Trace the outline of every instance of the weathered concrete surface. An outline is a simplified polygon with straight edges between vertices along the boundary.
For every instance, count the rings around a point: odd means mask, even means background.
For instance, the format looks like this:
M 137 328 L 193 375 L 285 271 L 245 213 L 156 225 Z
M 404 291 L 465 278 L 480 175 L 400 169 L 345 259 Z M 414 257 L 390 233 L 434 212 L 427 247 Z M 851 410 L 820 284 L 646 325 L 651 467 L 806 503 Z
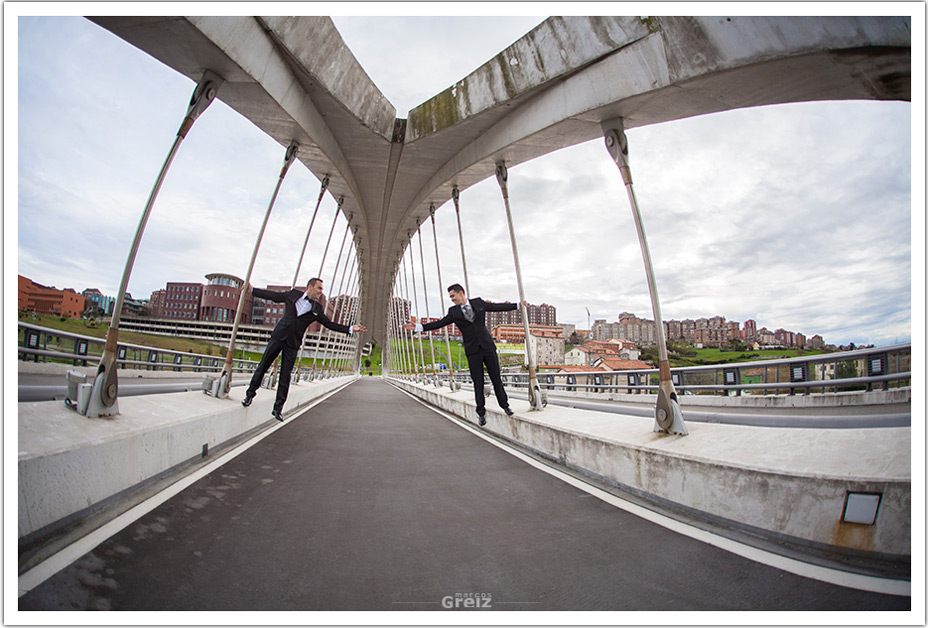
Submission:
M 654 419 L 592 412 L 549 405 L 542 413 L 529 412 L 528 401 L 515 400 L 511 405 L 517 414 L 510 418 L 488 403 L 487 430 L 570 467 L 630 490 L 771 533 L 826 546 L 901 556 L 911 555 L 911 428 L 889 428 L 858 430 L 795 429 L 688 423 L 689 436 L 672 436 L 653 432 Z M 476 423 L 473 392 L 431 387 L 401 380 L 389 380 L 396 385 L 453 414 Z M 869 526 L 842 522 L 847 492 L 882 493 L 876 524 Z
M 218 399 L 196 392 L 119 398 L 119 414 L 109 418 L 88 418 L 55 401 L 18 404 L 18 535 L 22 537 L 36 532 L 181 464 L 201 456 L 204 445 L 212 449 L 270 421 L 276 391 L 260 389 L 250 408 L 242 408 L 240 392 L 226 399 Z M 355 380 L 356 375 L 291 385 L 285 414 Z
M 374 338 L 385 341 L 388 300 L 397 261 L 418 221 L 449 200 L 453 184 L 463 190 L 494 174 L 495 163 L 502 159 L 510 166 L 602 135 L 601 122 L 623 116 L 627 128 L 742 107 L 821 99 L 911 99 L 911 26 L 907 17 L 551 17 L 468 76 L 399 119 L 353 57 L 328 17 L 95 17 L 91 20 L 196 81 L 208 67 L 226 80 L 218 96 L 286 147 L 293 139 L 300 143 L 299 159 L 320 179 L 329 175 L 332 195 L 346 197 L 342 209 L 358 226 L 364 321 Z

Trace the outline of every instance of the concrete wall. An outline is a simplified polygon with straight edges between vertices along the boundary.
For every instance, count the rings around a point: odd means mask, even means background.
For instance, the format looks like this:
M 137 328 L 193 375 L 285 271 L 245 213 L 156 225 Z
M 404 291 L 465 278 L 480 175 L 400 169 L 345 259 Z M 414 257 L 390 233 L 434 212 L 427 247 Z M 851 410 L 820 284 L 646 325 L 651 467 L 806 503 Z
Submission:
M 219 400 L 199 392 L 178 393 L 123 398 L 119 400 L 119 414 L 109 418 L 88 418 L 73 411 L 59 401 L 18 403 L 19 424 L 18 455 L 18 536 L 22 537 L 43 529 L 152 478 L 178 465 L 201 457 L 204 445 L 213 449 L 254 429 L 278 423 L 270 416 L 276 391 L 260 389 L 250 408 L 241 406 L 242 391 L 233 389 L 233 397 Z M 292 385 L 284 414 L 354 381 L 356 375 Z
M 749 530 L 766 532 L 773 541 L 785 538 L 817 546 L 900 557 L 911 555 L 911 428 L 888 428 L 857 430 L 771 428 L 689 422 L 689 436 L 672 436 L 653 432 L 653 419 L 610 414 L 550 406 L 542 412 L 528 412 L 528 402 L 516 401 L 510 404 L 517 414 L 511 418 L 493 409 L 491 400 L 485 429 L 555 461 L 636 494 L 705 514 L 707 520 L 725 519 Z M 393 384 L 452 414 L 476 422 L 472 392 L 430 387 L 392 379 Z M 848 492 L 879 493 L 883 495 L 874 526 L 842 522 Z

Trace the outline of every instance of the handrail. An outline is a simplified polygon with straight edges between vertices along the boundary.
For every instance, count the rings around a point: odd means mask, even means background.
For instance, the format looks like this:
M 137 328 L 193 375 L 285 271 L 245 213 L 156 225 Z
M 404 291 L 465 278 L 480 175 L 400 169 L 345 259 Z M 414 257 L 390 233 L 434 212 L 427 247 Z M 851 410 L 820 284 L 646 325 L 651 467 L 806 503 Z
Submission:
M 73 361 L 75 365 L 79 362 L 86 364 L 87 360 L 100 354 L 92 354 L 86 346 L 82 352 L 78 349 L 80 341 L 99 346 L 101 350 L 107 340 L 103 338 L 74 333 L 23 322 L 18 322 L 18 328 L 26 332 L 23 339 L 23 344 L 19 344 L 17 348 L 18 353 L 25 356 L 34 356 L 37 362 L 39 357 Z M 218 356 L 154 347 L 123 342 L 119 342 L 117 351 L 119 355 L 122 349 L 126 349 L 126 357 L 117 357 L 117 367 L 135 366 L 140 369 L 157 370 L 173 370 L 177 371 L 190 370 L 196 372 L 218 372 L 222 367 L 222 356 Z M 58 351 L 26 346 L 29 330 L 48 336 L 55 336 L 74 341 L 75 349 L 71 352 Z M 234 359 L 236 372 L 250 372 L 256 368 L 257 362 L 252 360 Z M 142 360 L 128 357 L 128 350 L 148 352 L 148 360 Z M 174 360 L 164 361 L 164 356 L 179 357 L 183 359 L 179 362 Z M 200 359 L 199 365 L 196 358 Z
M 812 389 L 820 389 L 824 395 L 831 388 L 836 392 L 853 387 L 864 387 L 868 390 L 879 384 L 886 388 L 893 382 L 906 382 L 911 380 L 911 371 L 900 369 L 902 359 L 911 354 L 911 343 L 789 358 L 671 368 L 671 373 L 679 390 L 685 394 L 713 392 L 722 395 L 752 391 L 763 393 L 770 391 L 788 391 L 792 395 L 799 391 L 810 393 Z M 659 370 L 653 368 L 614 371 L 594 370 L 575 372 L 538 372 L 538 381 L 542 388 L 549 390 L 602 393 L 624 391 L 634 394 L 653 394 L 659 390 L 659 385 L 650 383 L 651 378 L 659 374 Z M 873 358 L 879 363 L 879 370 L 859 376 L 837 378 L 837 363 L 866 360 Z M 528 374 L 503 371 L 503 382 L 517 388 L 527 388 Z M 742 370 L 762 370 L 764 382 L 740 382 Z M 816 369 L 829 364 L 836 364 L 832 373 L 822 372 L 832 377 L 815 379 Z M 713 373 L 716 381 L 712 383 L 692 381 L 699 376 L 703 377 Z M 891 372 L 890 356 L 895 357 L 897 371 Z M 439 370 L 439 379 L 448 380 L 447 374 Z M 777 381 L 768 381 L 768 374 L 774 374 Z M 779 379 L 784 368 L 788 370 L 783 380 Z M 627 381 L 621 384 L 616 381 L 622 375 Z M 871 370 L 868 362 L 864 366 L 865 372 Z M 578 378 L 585 378 L 584 383 L 579 383 Z

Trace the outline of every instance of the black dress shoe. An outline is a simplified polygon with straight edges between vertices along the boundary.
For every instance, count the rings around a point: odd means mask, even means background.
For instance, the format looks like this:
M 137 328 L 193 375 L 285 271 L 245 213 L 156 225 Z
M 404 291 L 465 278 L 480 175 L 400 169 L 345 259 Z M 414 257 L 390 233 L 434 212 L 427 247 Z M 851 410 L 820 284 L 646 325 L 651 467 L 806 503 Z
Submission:
M 246 407 L 250 406 L 253 400 L 253 397 L 246 396 L 241 402 L 244 407 Z
M 478 424 L 481 426 L 485 426 L 486 424 L 485 412 L 483 413 L 479 413 L 478 411 Z
M 508 407 L 503 408 L 503 409 L 507 416 L 511 416 L 515 413 Z
M 285 421 L 282 417 L 282 414 L 280 410 L 273 410 L 272 412 L 272 416 L 276 419 L 281 422 Z

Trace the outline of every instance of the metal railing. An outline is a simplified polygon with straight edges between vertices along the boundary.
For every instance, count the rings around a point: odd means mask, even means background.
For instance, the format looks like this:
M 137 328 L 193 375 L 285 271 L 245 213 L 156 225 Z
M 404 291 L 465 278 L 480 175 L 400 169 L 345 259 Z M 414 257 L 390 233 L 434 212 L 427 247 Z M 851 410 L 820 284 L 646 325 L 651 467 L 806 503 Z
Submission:
M 29 323 L 19 322 L 18 356 L 20 360 L 64 363 L 76 366 L 87 366 L 99 360 L 105 343 L 105 339 L 48 328 Z M 156 371 L 167 371 L 205 373 L 219 373 L 224 365 L 224 355 L 215 356 L 184 351 L 165 349 L 120 342 L 117 349 L 117 368 Z M 233 359 L 233 373 L 253 373 L 259 364 L 256 360 Z M 350 355 L 352 351 L 325 349 L 318 359 L 331 362 Z M 313 368 L 304 365 L 300 368 L 294 367 L 294 372 L 299 371 L 301 379 L 308 379 Z M 326 375 L 337 375 L 351 370 L 333 366 L 326 368 Z M 317 378 L 323 378 L 320 372 Z M 313 344 L 307 340 L 307 345 Z
M 679 394 L 720 395 L 750 395 L 831 393 L 907 387 L 911 385 L 911 344 L 907 343 L 890 346 L 797 357 L 713 365 L 671 368 L 672 380 Z M 659 388 L 659 370 L 654 368 L 613 371 L 590 369 L 582 372 L 538 372 L 538 383 L 544 390 L 580 393 L 618 393 L 647 395 L 656 394 Z M 528 388 L 528 374 L 509 370 L 502 375 L 504 384 L 517 388 Z M 418 374 L 392 374 L 397 377 L 430 381 L 431 373 Z M 448 379 L 447 372 L 438 371 L 438 381 L 443 385 Z M 457 377 L 468 374 L 466 370 Z
M 25 361 L 70 363 L 76 366 L 85 366 L 100 359 L 105 343 L 104 339 L 19 322 L 20 336 L 18 346 L 19 359 Z M 187 371 L 199 373 L 219 372 L 222 368 L 224 357 L 151 347 L 120 342 L 117 349 L 117 368 L 156 371 Z M 235 372 L 244 373 L 253 372 L 259 363 L 253 360 L 235 359 L 232 366 Z

